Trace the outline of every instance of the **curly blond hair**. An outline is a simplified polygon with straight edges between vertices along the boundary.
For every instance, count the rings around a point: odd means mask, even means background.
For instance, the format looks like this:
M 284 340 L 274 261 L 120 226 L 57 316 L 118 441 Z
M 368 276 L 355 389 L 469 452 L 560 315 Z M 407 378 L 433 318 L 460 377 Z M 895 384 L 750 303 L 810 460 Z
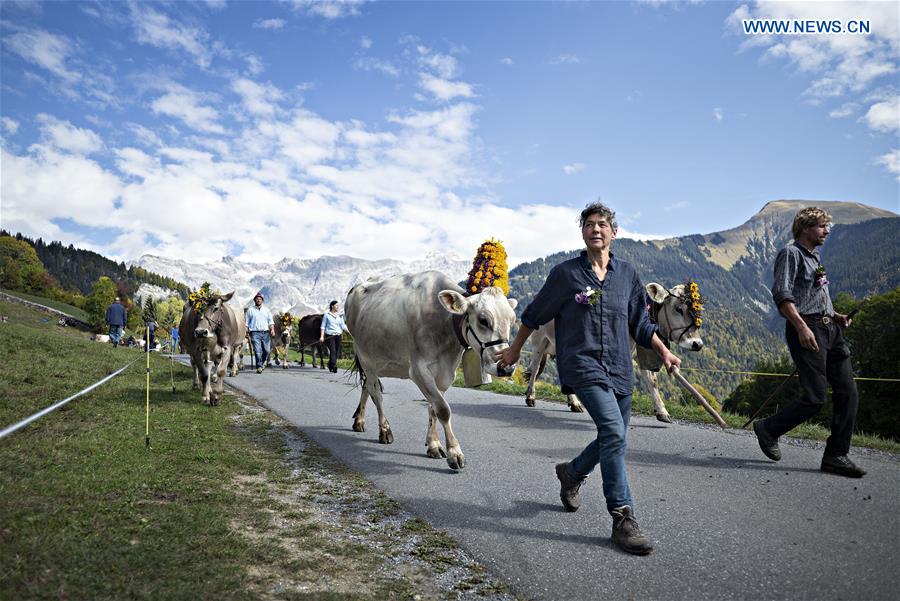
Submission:
M 808 207 L 799 211 L 795 216 L 792 225 L 792 234 L 795 240 L 799 237 L 802 230 L 807 227 L 826 224 L 832 222 L 832 216 L 824 210 L 817 207 Z

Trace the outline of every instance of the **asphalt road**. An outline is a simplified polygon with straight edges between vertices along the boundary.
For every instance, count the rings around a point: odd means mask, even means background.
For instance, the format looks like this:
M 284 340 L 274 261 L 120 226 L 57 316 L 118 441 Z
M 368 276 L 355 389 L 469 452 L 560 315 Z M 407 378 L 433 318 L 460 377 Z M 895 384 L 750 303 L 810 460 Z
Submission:
M 457 387 L 448 391 L 455 431 L 466 457 L 466 468 L 453 473 L 443 459 L 428 459 L 423 452 L 427 414 L 422 394 L 410 381 L 385 379 L 385 409 L 396 439 L 392 445 L 379 445 L 376 413 L 371 402 L 367 412 L 367 433 L 350 430 L 359 395 L 345 374 L 295 366 L 268 370 L 260 375 L 246 370 L 227 383 L 253 396 L 298 427 L 409 510 L 455 537 L 461 545 L 524 598 L 553 600 L 640 599 L 896 599 L 900 588 L 900 463 L 891 457 L 853 455 L 869 473 L 863 480 L 852 480 L 819 472 L 821 447 L 782 444 L 784 458 L 777 464 L 765 459 L 750 432 L 729 432 L 687 424 L 664 425 L 649 417 L 635 416 L 630 430 L 627 466 L 640 524 L 657 547 L 649 557 L 633 557 L 618 551 L 609 540 L 611 524 L 602 499 L 599 470 L 582 486 L 583 504 L 577 513 L 565 513 L 560 504 L 553 464 L 574 457 L 593 436 L 592 422 L 586 414 L 572 414 L 562 405 L 539 401 L 536 408 L 526 408 L 524 399 Z

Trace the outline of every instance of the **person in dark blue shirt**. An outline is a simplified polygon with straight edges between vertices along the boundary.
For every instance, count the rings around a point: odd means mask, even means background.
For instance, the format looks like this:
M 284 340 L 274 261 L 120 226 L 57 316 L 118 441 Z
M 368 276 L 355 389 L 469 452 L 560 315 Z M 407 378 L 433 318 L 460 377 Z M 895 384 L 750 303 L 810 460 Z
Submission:
M 121 303 L 119 297 L 116 297 L 114 302 L 108 307 L 105 318 L 106 322 L 109 327 L 109 338 L 114 347 L 118 347 L 122 337 L 127 320 L 127 312 L 125 308 Z
M 668 371 L 680 366 L 680 359 L 668 350 L 658 335 L 646 309 L 645 290 L 633 265 L 615 258 L 609 249 L 618 232 L 615 213 L 600 202 L 588 205 L 581 213 L 580 222 L 585 249 L 580 256 L 556 265 L 550 272 L 544 285 L 523 313 L 517 336 L 510 346 L 496 355 L 500 368 L 517 363 L 523 345 L 533 331 L 551 320 L 555 321 L 558 374 L 562 385 L 575 391 L 596 425 L 598 435 L 573 461 L 556 464 L 556 474 L 561 483 L 560 498 L 567 511 L 576 511 L 580 505 L 579 487 L 599 463 L 607 509 L 613 518 L 612 541 L 627 552 L 642 555 L 652 552 L 652 544 L 641 532 L 635 517 L 635 508 L 625 469 L 626 440 L 632 405 L 633 373 L 629 336 L 641 346 L 656 349 Z

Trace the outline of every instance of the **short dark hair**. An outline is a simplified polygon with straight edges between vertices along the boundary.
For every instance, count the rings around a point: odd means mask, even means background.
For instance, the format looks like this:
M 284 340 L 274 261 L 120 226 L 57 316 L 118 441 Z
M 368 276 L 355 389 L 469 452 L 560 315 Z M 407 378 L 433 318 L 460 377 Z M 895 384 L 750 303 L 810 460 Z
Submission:
M 338 300 L 332 300 L 329 304 L 329 310 L 333 307 L 338 304 Z
M 616 231 L 618 227 L 616 219 L 616 215 L 614 211 L 604 204 L 598 201 L 598 202 L 589 203 L 580 214 L 579 225 L 583 228 L 588 217 L 595 214 L 606 219 L 612 229 Z

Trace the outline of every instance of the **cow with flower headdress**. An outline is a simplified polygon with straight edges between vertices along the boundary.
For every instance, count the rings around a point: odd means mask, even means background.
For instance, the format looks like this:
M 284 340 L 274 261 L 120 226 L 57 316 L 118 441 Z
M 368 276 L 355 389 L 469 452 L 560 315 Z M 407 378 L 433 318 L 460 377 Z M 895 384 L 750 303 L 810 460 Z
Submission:
M 651 283 L 646 286 L 651 320 L 658 325 L 658 335 L 667 345 L 674 344 L 686 351 L 700 351 L 704 345 L 699 331 L 703 321 L 703 299 L 696 281 L 691 280 L 668 289 L 657 283 Z M 525 403 L 532 408 L 535 404 L 535 381 L 544 370 L 548 356 L 556 356 L 555 328 L 552 320 L 534 331 L 530 338 L 533 348 L 531 363 L 525 372 L 528 382 Z M 655 351 L 638 346 L 631 340 L 632 357 L 639 369 L 639 378 L 650 392 L 654 405 L 654 413 L 659 421 L 671 423 L 671 419 L 659 392 L 656 374 L 662 367 L 662 361 Z M 567 394 L 567 402 L 572 412 L 584 412 L 583 406 L 574 394 Z M 591 304 L 595 297 L 592 290 L 585 290 L 576 301 Z
M 455 470 L 465 466 L 465 457 L 451 427 L 451 409 L 444 396 L 453 382 L 464 351 L 469 348 L 475 351 L 478 363 L 487 374 L 504 377 L 511 375 L 514 365 L 502 370 L 493 355 L 507 346 L 510 329 L 515 322 L 515 299 L 507 299 L 508 288 L 503 287 L 505 280 L 492 271 L 500 263 L 495 258 L 490 277 L 482 269 L 475 289 L 462 290 L 451 277 L 436 271 L 395 276 L 379 281 L 368 281 L 351 289 L 345 303 L 346 324 L 354 339 L 355 367 L 362 385 L 360 402 L 354 415 L 353 431 L 363 432 L 366 428 L 365 415 L 367 400 L 371 397 L 378 413 L 379 442 L 386 444 L 393 442 L 393 434 L 383 409 L 381 377 L 412 379 L 428 401 L 428 421 L 425 440 L 427 456 L 434 458 L 446 457 L 448 465 Z M 444 429 L 446 448 L 442 446 L 437 432 L 439 422 Z M 478 252 L 481 260 L 491 261 L 486 250 Z M 491 244 L 498 253 L 503 247 L 495 242 Z
M 288 369 L 288 353 L 292 339 L 292 333 L 294 322 L 294 317 L 288 312 L 275 315 L 274 320 L 274 334 L 271 335 L 271 352 L 267 358 L 266 367 L 270 367 L 274 358 L 275 365 L 281 365 L 284 369 Z
M 225 294 L 212 290 L 207 281 L 195 292 L 191 292 L 179 325 L 180 339 L 189 356 L 193 370 L 193 388 L 202 390 L 202 400 L 212 405 L 218 405 L 223 391 L 223 383 L 227 372 L 234 377 L 238 370 L 238 355 L 246 334 L 246 324 L 242 313 L 227 303 L 235 292 Z

